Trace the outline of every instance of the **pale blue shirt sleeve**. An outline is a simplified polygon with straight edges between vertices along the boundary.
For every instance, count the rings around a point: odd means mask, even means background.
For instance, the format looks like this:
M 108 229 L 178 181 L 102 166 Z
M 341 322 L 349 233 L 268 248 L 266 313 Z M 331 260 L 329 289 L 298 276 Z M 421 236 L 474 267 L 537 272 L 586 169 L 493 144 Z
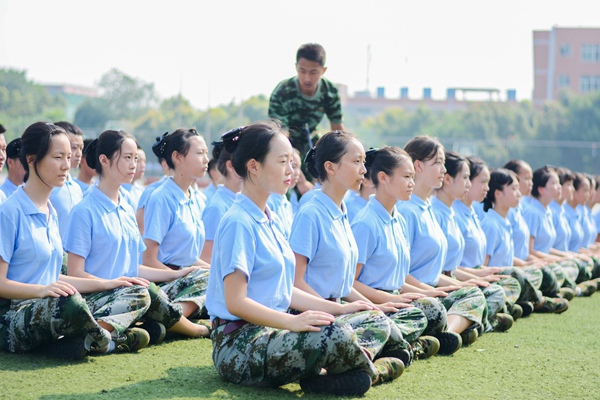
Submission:
M 305 209 L 300 211 L 296 216 L 293 223 L 289 241 L 292 249 L 297 254 L 307 257 L 309 262 L 314 258 L 318 248 L 320 233 L 319 225 L 316 223 L 314 214 L 310 213 Z
M 256 252 L 256 246 L 253 233 L 250 227 L 245 224 L 238 221 L 234 221 L 227 223 L 219 233 L 219 240 L 215 244 L 215 251 L 211 262 L 217 262 L 221 271 L 222 279 L 236 270 L 239 270 L 245 274 L 248 279 L 251 276 L 254 264 L 253 260 Z
M 216 194 L 211 200 L 211 204 L 204 209 L 202 216 L 202 220 L 204 224 L 205 232 L 205 240 L 209 240 L 214 241 L 216 234 L 218 228 L 221 220 L 226 211 L 222 209 L 218 205 L 212 204 L 212 200 L 216 200 Z
M 535 238 L 538 236 L 541 226 L 541 222 L 539 217 L 532 209 L 527 209 L 522 214 L 525 221 L 529 229 L 530 235 Z M 530 238 L 525 238 L 528 240 Z
M 488 266 L 494 266 L 490 264 L 490 263 L 496 254 L 501 243 L 502 238 L 502 234 L 499 230 L 499 227 L 495 224 L 491 222 L 486 219 L 482 224 L 482 229 L 486 237 L 486 255 L 490 256 L 490 260 L 488 262 Z
M 361 221 L 355 221 L 352 225 L 352 229 L 358 248 L 358 264 L 363 264 L 364 266 L 373 255 L 377 249 L 378 239 L 374 232 L 369 225 Z
M 93 216 L 82 206 L 76 205 L 72 210 L 65 232 L 64 243 L 63 243 L 65 251 L 72 253 L 87 259 L 91 251 L 92 245 L 92 237 L 91 237 L 93 222 Z
M 6 263 L 10 264 L 14 253 L 16 240 L 20 233 L 18 220 L 19 214 L 15 212 L 10 212 L 4 207 L 0 206 L 0 235 L 1 239 L 0 244 L 0 256 Z M 13 208 L 9 211 L 15 211 Z
M 171 225 L 173 224 L 174 212 L 172 208 L 172 204 L 170 204 L 164 200 L 164 196 L 151 196 L 145 207 L 144 218 L 144 229 L 143 238 L 152 240 L 160 245 L 163 241 L 167 234 Z

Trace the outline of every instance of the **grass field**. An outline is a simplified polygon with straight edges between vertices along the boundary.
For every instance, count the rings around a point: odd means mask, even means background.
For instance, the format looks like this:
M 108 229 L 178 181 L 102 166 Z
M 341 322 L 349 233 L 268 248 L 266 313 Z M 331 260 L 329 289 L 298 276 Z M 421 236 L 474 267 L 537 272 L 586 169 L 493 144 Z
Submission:
M 473 345 L 451 356 L 416 362 L 395 382 L 372 388 L 364 397 L 374 399 L 552 399 L 600 399 L 600 366 L 600 293 L 592 297 L 572 300 L 570 309 L 563 315 L 535 315 L 518 321 L 508 333 L 487 333 Z M 0 352 L 0 398 L 13 399 L 182 399 L 203 398 L 226 399 L 266 399 L 319 398 L 323 396 L 304 396 L 297 384 L 290 384 L 279 389 L 252 389 L 221 381 L 212 364 L 210 340 L 171 340 L 157 346 L 144 349 L 136 354 L 120 354 L 88 358 L 79 362 L 66 362 L 48 358 L 41 354 L 18 355 Z

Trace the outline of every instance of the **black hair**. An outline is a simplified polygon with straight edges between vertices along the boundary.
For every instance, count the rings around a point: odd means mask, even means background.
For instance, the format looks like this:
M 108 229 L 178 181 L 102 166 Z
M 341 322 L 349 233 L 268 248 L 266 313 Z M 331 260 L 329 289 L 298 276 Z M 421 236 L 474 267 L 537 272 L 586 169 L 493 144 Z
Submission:
M 326 62 L 326 56 L 325 49 L 320 44 L 312 43 L 307 43 L 302 45 L 301 45 L 297 51 L 296 58 L 296 63 L 302 58 L 307 60 L 319 63 L 321 67 L 324 67 Z
M 443 149 L 442 144 L 435 138 L 428 136 L 417 136 L 409 141 L 405 146 L 404 149 L 410 156 L 413 161 L 428 161 L 434 158 L 438 154 L 439 149 Z
M 4 134 L 6 131 L 5 127 L 4 126 L 0 124 L 0 134 Z
M 498 190 L 503 191 L 505 187 L 519 181 L 514 171 L 509 170 L 505 168 L 498 168 L 493 170 L 492 170 L 490 174 L 489 189 L 483 201 L 483 208 L 485 212 L 492 208 L 496 200 L 495 195 L 495 191 Z
M 195 136 L 199 136 L 198 132 L 194 128 L 188 129 L 180 128 L 171 133 L 167 132 L 160 137 L 156 137 L 156 142 L 153 144 L 152 149 L 153 153 L 159 158 L 159 161 L 165 160 L 170 169 L 174 169 L 175 167 L 172 158 L 173 151 L 177 151 L 181 155 L 186 156 L 189 150 L 190 146 L 189 138 Z
M 61 134 L 66 134 L 64 129 L 51 123 L 41 122 L 37 122 L 27 127 L 21 138 L 22 139 L 19 158 L 26 172 L 24 178 L 24 183 L 28 180 L 30 171 L 29 170 L 29 165 L 27 161 L 27 156 L 34 156 L 33 165 L 35 173 L 39 176 L 37 165 L 47 154 L 51 147 L 51 142 L 54 136 Z
M 594 191 L 595 191 L 597 187 L 597 183 L 593 175 L 592 175 L 588 173 L 584 173 L 585 176 L 588 180 L 590 184 L 590 189 Z
M 481 158 L 474 156 L 467 156 L 466 159 L 469 165 L 470 175 L 470 180 L 472 181 L 485 169 L 483 168 L 488 168 L 487 164 Z
M 537 169 L 533 172 L 533 184 L 532 193 L 531 193 L 534 198 L 538 198 L 540 196 L 539 189 L 546 186 L 549 179 L 552 173 L 557 173 L 554 169 L 548 166 L 544 166 Z
M 562 185 L 569 182 L 573 182 L 575 178 L 575 176 L 573 172 L 567 168 L 563 167 L 558 167 L 557 169 L 556 167 L 556 172 L 558 175 L 561 186 Z
M 247 163 L 252 159 L 262 163 L 271 149 L 270 142 L 278 134 L 282 134 L 286 137 L 289 137 L 288 132 L 282 128 L 280 124 L 275 121 L 264 121 L 262 122 L 256 122 L 249 125 L 233 129 L 225 133 L 221 136 L 225 150 L 232 154 L 232 164 L 235 171 L 243 180 L 249 177 L 247 167 Z
M 18 159 L 20 156 L 20 151 L 22 144 L 22 140 L 20 137 L 13 140 L 7 145 L 6 150 L 6 157 L 9 159 Z
M 72 123 L 65 121 L 60 121 L 53 124 L 59 126 L 65 130 L 65 132 L 79 136 L 83 136 L 83 132 L 79 127 Z
M 502 167 L 504 168 L 513 171 L 516 175 L 520 174 L 521 170 L 528 165 L 525 161 L 516 159 L 514 159 L 509 161 Z
M 412 163 L 412 160 L 408 153 L 402 149 L 395 147 L 386 146 L 371 153 L 368 150 L 365 165 L 368 174 L 370 174 L 370 178 L 376 188 L 379 184 L 379 180 L 378 176 L 379 172 L 383 172 L 389 176 L 393 175 L 395 169 L 397 169 L 404 162 Z
M 117 131 L 113 130 L 107 130 L 102 132 L 99 137 L 91 142 L 86 149 L 85 152 L 86 161 L 88 166 L 93 169 L 101 176 L 102 174 L 102 166 L 99 160 L 100 155 L 105 155 L 112 162 L 116 154 L 120 154 L 121 149 L 123 142 L 127 139 L 131 139 L 135 141 L 134 137 L 132 135 L 121 130 Z
M 358 140 L 353 134 L 342 131 L 333 131 L 327 133 L 320 138 L 312 149 L 310 149 L 305 158 L 305 162 L 308 172 L 322 182 L 328 179 L 324 164 L 328 161 L 337 164 L 348 150 L 348 144 L 354 140 Z
M 446 173 L 453 178 L 456 178 L 461 171 L 464 166 L 470 169 L 469 163 L 466 158 L 455 152 L 451 151 L 447 151 L 445 154 L 446 158 L 445 159 L 445 165 Z
M 580 187 L 584 180 L 586 180 L 586 178 L 584 174 L 580 172 L 575 172 L 574 175 L 573 185 L 575 190 L 579 190 Z
M 228 152 L 224 145 L 222 141 L 218 142 L 212 142 L 213 148 L 212 155 L 216 162 L 217 167 L 220 173 L 226 178 L 228 174 L 227 167 L 227 161 L 232 161 L 232 153 Z

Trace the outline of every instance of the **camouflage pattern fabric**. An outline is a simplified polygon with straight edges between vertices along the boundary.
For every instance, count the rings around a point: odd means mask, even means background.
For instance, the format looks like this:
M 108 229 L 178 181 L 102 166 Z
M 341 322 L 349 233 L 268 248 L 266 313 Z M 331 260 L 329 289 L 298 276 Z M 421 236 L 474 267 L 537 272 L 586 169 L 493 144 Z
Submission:
M 557 297 L 560 288 L 564 282 L 565 278 L 564 273 L 561 268 L 557 265 L 553 267 L 550 265 L 541 267 L 543 279 L 540 288 L 541 291 L 544 296 L 553 297 Z M 558 275 L 555 273 L 558 272 Z
M 414 343 L 423 333 L 427 327 L 428 323 L 427 317 L 421 309 L 417 307 L 412 307 L 408 308 L 402 308 L 394 313 L 385 313 L 392 321 L 400 331 L 404 340 L 409 343 Z
M 341 103 L 338 91 L 334 84 L 325 78 L 321 78 L 316 94 L 311 98 L 304 96 L 298 87 L 298 78 L 294 77 L 281 81 L 271 94 L 268 113 L 269 118 L 278 119 L 290 132 L 291 144 L 300 151 L 302 161 L 309 149 L 308 140 L 304 127 L 307 123 L 309 131 L 312 135 L 323 116 L 327 115 L 331 123 L 342 123 Z
M 107 346 L 111 339 L 110 333 L 98 325 L 82 296 L 78 293 L 70 296 L 56 298 L 50 297 L 41 299 L 21 300 L 3 300 L 0 304 L 0 345 L 3 349 L 13 352 L 25 352 L 58 339 L 62 336 L 70 338 L 85 338 L 86 347 L 90 350 L 92 348 L 101 348 Z
M 446 330 L 447 326 L 447 313 L 446 309 L 439 299 L 428 297 L 414 300 L 411 304 L 420 309 L 426 317 L 427 321 L 427 326 L 422 335 L 430 335 L 434 336 Z
M 122 287 L 111 290 L 83 295 L 93 316 L 97 320 L 102 321 L 114 327 L 117 334 L 122 334 L 136 322 L 142 318 L 150 306 L 150 296 L 148 290 L 142 286 L 135 285 L 128 287 Z
M 218 326 L 211 334 L 213 345 L 213 360 L 219 375 L 228 381 L 248 386 L 269 387 L 276 387 L 304 378 L 318 375 L 323 367 L 330 374 L 337 374 L 354 370 L 367 370 L 373 379 L 377 376 L 377 372 L 369 356 L 360 346 L 358 336 L 347 322 L 336 319 L 333 324 L 321 328 L 321 332 L 294 332 L 251 324 L 247 324 L 231 332 L 225 333 L 227 325 Z
M 459 315 L 473 322 L 474 323 L 483 324 L 483 321 L 486 316 L 486 300 L 483 294 L 479 288 L 473 287 L 464 287 L 452 292 L 448 293 L 448 296 L 439 299 L 444 307 L 446 308 L 448 316 L 453 315 Z
M 208 285 L 209 274 L 209 270 L 205 269 L 197 269 L 184 276 L 173 281 L 159 284 L 160 288 L 165 292 L 170 300 L 175 303 L 180 302 L 194 302 L 198 307 L 198 312 L 194 314 L 200 315 L 206 303 L 206 293 Z M 196 315 L 192 315 L 189 317 L 193 317 Z
M 501 274 L 506 275 L 511 275 L 511 277 L 517 280 L 521 289 L 520 293 L 516 301 L 521 302 L 531 302 L 535 305 L 539 304 L 542 300 L 542 295 L 539 289 L 542 279 L 542 274 L 539 269 L 532 267 L 523 268 L 511 267 L 503 267 Z M 514 302 L 511 297 L 511 305 L 514 305 L 515 301 Z M 507 289 L 505 288 L 505 294 Z
M 413 312 L 413 309 L 401 309 L 397 318 L 391 313 L 387 316 L 398 325 L 402 333 L 405 340 L 410 343 L 414 343 L 421 335 L 435 335 L 445 330 L 447 323 L 447 311 L 438 299 L 430 297 L 425 297 L 412 301 L 410 304 L 415 308 L 419 309 L 420 313 Z M 393 295 L 400 295 L 402 290 L 386 291 Z M 411 310 L 404 313 L 400 313 L 404 310 Z
M 167 330 L 170 328 L 180 320 L 183 314 L 181 306 L 171 301 L 165 292 L 159 288 L 156 284 L 152 283 L 148 287 L 148 291 L 150 295 L 150 305 L 144 317 L 163 324 Z

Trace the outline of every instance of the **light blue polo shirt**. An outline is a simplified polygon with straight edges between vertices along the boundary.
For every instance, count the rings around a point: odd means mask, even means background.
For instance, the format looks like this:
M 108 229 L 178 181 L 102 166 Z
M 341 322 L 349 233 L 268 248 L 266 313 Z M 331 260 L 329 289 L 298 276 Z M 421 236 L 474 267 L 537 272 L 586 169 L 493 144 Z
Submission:
M 548 206 L 552 214 L 553 225 L 554 225 L 556 232 L 556 237 L 553 243 L 551 247 L 561 251 L 567 251 L 569 246 L 570 239 L 571 233 L 571 229 L 568 221 L 566 217 L 563 205 L 559 204 L 553 200 Z
M 412 193 L 410 200 L 401 203 L 396 205 L 399 212 L 406 221 L 407 228 L 406 235 L 410 251 L 410 274 L 419 281 L 432 286 L 436 286 L 439 280 L 440 274 L 445 263 L 448 246 L 447 240 L 433 213 L 431 205 L 429 201 L 426 202 Z
M 292 189 L 288 191 L 289 195 L 289 200 L 292 206 L 292 210 L 294 215 L 296 214 L 299 208 L 299 200 L 295 190 Z
M 285 234 L 286 238 L 289 238 L 294 217 L 294 214 L 292 209 L 292 205 L 285 195 L 281 195 L 276 193 L 271 193 L 268 199 L 267 203 L 272 211 L 278 216 Z
M 180 187 L 169 176 L 162 185 L 153 192 L 145 208 L 144 217 L 144 229 L 143 238 L 153 240 L 159 244 L 158 255 L 158 260 L 163 263 L 183 267 L 193 265 L 199 258 L 204 245 L 205 237 L 204 225 L 202 221 L 202 208 L 197 196 L 198 192 L 193 189 L 189 189 L 190 197 L 188 198 Z
M 563 206 L 566 220 L 569 224 L 570 231 L 570 235 L 568 245 L 568 251 L 578 252 L 582 247 L 585 247 L 583 242 L 584 234 L 583 229 L 579 220 L 579 215 L 576 209 L 572 207 L 566 202 Z
M 79 185 L 82 192 L 83 193 L 85 194 L 88 189 L 90 186 L 90 185 L 76 178 L 74 178 L 73 181 Z
M 591 209 L 586 205 L 578 205 L 577 210 L 580 216 L 580 222 L 584 233 L 583 242 L 584 246 L 587 247 L 595 242 L 598 232 L 597 232 Z
M 517 207 L 510 209 L 507 215 L 507 218 L 511 225 L 512 229 L 512 235 L 515 257 L 521 260 L 526 260 L 529 255 L 529 243 L 530 233 L 526 222 L 522 214 L 523 206 L 521 202 Z
M 202 218 L 206 233 L 206 240 L 214 240 L 218 227 L 223 216 L 233 204 L 236 198 L 236 193 L 224 186 L 220 185 L 202 214 Z
M 432 209 L 437 221 L 445 235 L 448 243 L 448 247 L 445 264 L 443 268 L 444 271 L 455 271 L 461 264 L 465 247 L 465 241 L 455 218 L 455 213 L 453 209 L 445 204 L 436 197 L 431 198 Z
M 58 218 L 55 210 L 51 203 L 48 203 L 49 213 L 48 217 L 37 208 L 21 186 L 5 202 L 0 205 L 0 225 L 1 229 L 0 256 L 8 265 L 7 278 L 12 281 L 30 284 L 48 285 L 56 281 L 59 277 L 61 269 L 63 255 L 62 246 L 58 225 Z
M 349 295 L 353 285 L 358 257 L 358 249 L 347 216 L 345 205 L 342 200 L 342 210 L 337 206 L 331 198 L 320 190 L 316 190 L 313 198 L 306 203 L 295 216 L 290 237 L 290 245 L 294 252 L 308 258 L 308 263 L 304 279 L 322 298 L 340 298 Z
M 7 198 L 15 192 L 18 186 L 16 185 L 11 181 L 10 181 L 7 177 L 1 186 L 0 184 L 0 191 L 2 191 L 5 196 L 5 198 Z
M 394 207 L 391 215 L 372 194 L 367 204 L 356 216 L 351 225 L 358 249 L 358 264 L 364 264 L 358 277 L 358 281 L 373 288 L 385 290 L 396 290 L 401 288 L 404 284 L 410 268 L 410 251 L 405 234 L 406 228 L 406 222 Z
M 481 224 L 488 212 L 484 211 L 484 206 L 483 202 L 473 202 L 471 206 L 475 212 L 480 222 Z
M 122 184 L 121 187 L 127 192 L 128 196 L 128 201 L 134 210 L 137 210 L 137 206 L 141 197 L 141 196 L 144 191 L 144 187 L 134 184 L 128 183 L 130 184 Z
M 3 191 L 0 190 L 0 204 L 4 202 L 7 198 Z
M 148 201 L 153 192 L 161 185 L 165 182 L 168 177 L 167 176 L 163 176 L 158 180 L 148 185 L 147 185 L 139 199 L 137 207 L 138 210 L 146 207 Z
M 464 267 L 471 268 L 482 266 L 485 260 L 486 244 L 485 234 L 481 228 L 481 224 L 473 208 L 468 206 L 461 201 L 455 200 L 453 204 L 453 208 L 455 212 L 455 219 L 465 241 L 465 247 L 460 265 Z
M 57 212 L 59 223 L 59 228 L 61 236 L 64 240 L 64 237 L 72 208 L 82 200 L 83 194 L 80 187 L 73 179 L 69 173 L 63 186 L 53 188 L 53 189 L 50 195 L 50 200 L 55 207 Z
M 596 210 L 596 211 L 593 215 L 596 226 L 596 229 L 599 233 L 600 231 L 600 210 Z
M 212 197 L 216 192 L 218 188 L 214 185 L 215 184 L 211 181 L 208 186 L 203 189 L 202 192 L 205 196 L 207 200 L 207 205 L 208 203 Z M 219 185 L 217 186 L 221 186 L 223 185 Z
M 510 222 L 499 214 L 494 209 L 489 209 L 486 216 L 481 225 L 486 238 L 486 255 L 489 255 L 488 267 L 498 266 L 504 267 L 513 265 L 514 249 L 512 238 L 512 228 Z
M 318 183 L 314 185 L 313 189 L 310 190 L 303 194 L 300 199 L 298 205 L 298 211 L 305 204 L 315 195 L 317 191 L 321 189 L 321 185 Z
M 533 198 L 523 212 L 523 216 L 528 226 L 531 235 L 534 239 L 534 250 L 548 253 L 552 247 L 556 237 L 556 232 L 552 220 L 552 214 L 550 210 L 542 205 L 537 199 Z
M 347 210 L 349 220 L 352 222 L 359 211 L 363 209 L 367 205 L 368 201 L 361 197 L 359 193 L 354 191 L 348 191 L 349 195 L 346 196 L 344 200 Z
M 96 186 L 92 186 L 89 194 L 73 208 L 65 234 L 64 246 L 66 251 L 80 256 L 85 259 L 85 271 L 100 278 L 113 279 L 123 276 L 134 277 L 138 276 L 138 263 L 139 255 L 145 248 L 135 218 L 134 211 L 128 203 L 122 201 L 117 205 Z
M 215 238 L 207 294 L 206 304 L 211 320 L 217 317 L 228 320 L 237 320 L 241 318 L 230 313 L 225 302 L 224 285 L 224 278 L 236 270 L 243 272 L 247 278 L 247 297 L 271 309 L 285 313 L 290 306 L 294 279 L 295 257 L 278 224 L 273 221 L 271 212 L 267 205 L 265 213 L 246 196 L 240 193 L 236 195 L 236 201 L 223 217 Z

